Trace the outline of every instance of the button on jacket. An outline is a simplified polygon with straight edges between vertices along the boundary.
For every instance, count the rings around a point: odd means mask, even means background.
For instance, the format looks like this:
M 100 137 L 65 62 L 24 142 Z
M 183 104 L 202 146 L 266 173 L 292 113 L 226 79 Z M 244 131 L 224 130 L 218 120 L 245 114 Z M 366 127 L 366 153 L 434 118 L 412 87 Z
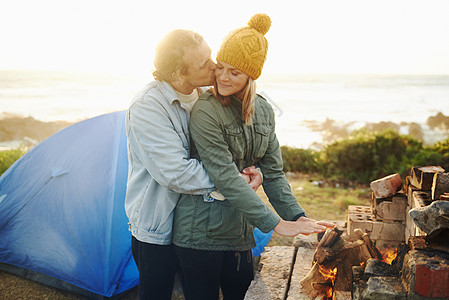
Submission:
M 180 247 L 208 250 L 231 250 L 242 251 L 254 247 L 253 226 L 257 227 L 264 232 L 272 231 L 281 219 L 262 202 L 256 193 L 239 174 L 245 167 L 256 165 L 260 167 L 264 177 L 263 188 L 275 210 L 285 220 L 296 220 L 299 214 L 303 216 L 304 212 L 291 192 L 290 186 L 283 172 L 283 164 L 279 145 L 275 132 L 274 113 L 270 104 L 258 94 L 255 100 L 255 112 L 252 125 L 247 126 L 242 119 L 242 102 L 233 96 L 229 107 L 225 107 L 209 93 L 204 93 L 196 103 L 191 114 L 190 129 L 196 149 L 211 179 L 219 191 L 227 198 L 223 201 L 204 202 L 202 198 L 194 195 L 182 195 L 175 212 L 173 243 Z
M 135 96 L 127 110 L 126 117 L 126 124 L 129 167 L 125 208 L 127 214 L 132 235 L 142 242 L 153 243 L 163 245 L 170 244 L 172 240 L 172 229 L 174 209 L 182 192 L 186 193 L 202 195 L 215 189 L 206 172 L 201 162 L 195 159 L 190 159 L 190 151 L 189 114 L 183 107 L 171 85 L 165 82 L 153 81 Z

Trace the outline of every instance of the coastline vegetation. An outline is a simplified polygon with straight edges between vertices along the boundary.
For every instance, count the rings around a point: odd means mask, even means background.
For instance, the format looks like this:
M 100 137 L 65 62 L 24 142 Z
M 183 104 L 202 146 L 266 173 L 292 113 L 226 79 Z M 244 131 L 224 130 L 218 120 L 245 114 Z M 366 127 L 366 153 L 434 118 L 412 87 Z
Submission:
M 431 146 L 426 146 L 421 142 L 407 135 L 401 135 L 392 130 L 377 132 L 360 130 L 354 132 L 347 138 L 341 139 L 326 146 L 321 150 L 301 149 L 284 146 L 281 147 L 285 171 L 294 195 L 306 211 L 308 217 L 319 220 L 344 221 L 346 211 L 349 205 L 370 205 L 371 197 L 371 190 L 368 184 L 372 181 L 394 173 L 399 173 L 403 179 L 408 176 L 412 166 L 419 166 L 438 165 L 449 171 L 449 138 L 443 141 L 438 142 Z M 22 147 L 17 149 L 0 151 L 0 175 L 4 173 L 13 163 L 26 153 L 27 149 Z M 268 246 L 283 245 L 291 245 L 293 238 L 282 237 L 274 234 Z M 259 189 L 258 194 L 267 205 L 271 206 L 263 190 Z
M 0 176 L 16 161 L 22 156 L 26 153 L 26 152 L 25 148 L 18 148 L 16 149 L 0 151 Z
M 380 132 L 372 132 L 364 130 L 360 130 L 352 133 L 348 138 L 339 140 L 326 146 L 320 152 L 308 149 L 298 149 L 285 146 L 281 147 L 284 164 L 284 171 L 314 174 L 328 181 L 336 182 L 346 186 L 353 184 L 368 184 L 372 181 L 394 173 L 399 173 L 403 179 L 408 175 L 412 166 L 421 166 L 438 165 L 447 170 L 449 169 L 449 138 L 443 141 L 438 142 L 431 146 L 426 146 L 421 142 L 407 135 L 401 135 L 392 130 L 388 130 Z

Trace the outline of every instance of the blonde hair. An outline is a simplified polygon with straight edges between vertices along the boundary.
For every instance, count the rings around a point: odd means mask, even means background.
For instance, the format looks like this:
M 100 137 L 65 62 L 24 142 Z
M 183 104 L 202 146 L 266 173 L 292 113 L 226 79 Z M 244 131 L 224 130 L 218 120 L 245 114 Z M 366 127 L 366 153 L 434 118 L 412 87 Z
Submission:
M 246 125 L 248 126 L 252 125 L 255 109 L 256 86 L 256 82 L 250 76 L 245 86 L 239 94 L 239 99 L 241 96 L 242 106 L 242 118 Z M 231 96 L 222 96 L 218 91 L 217 83 L 215 81 L 213 91 L 214 96 L 221 102 L 222 106 L 226 107 L 230 105 L 231 101 Z
M 177 29 L 168 33 L 159 43 L 156 48 L 154 61 L 153 62 L 155 69 L 153 72 L 154 79 L 161 81 L 171 82 L 176 78 L 180 78 L 180 75 L 185 74 L 187 68 L 183 60 L 183 57 L 187 48 L 199 47 L 204 40 L 202 36 L 194 31 L 181 29 Z

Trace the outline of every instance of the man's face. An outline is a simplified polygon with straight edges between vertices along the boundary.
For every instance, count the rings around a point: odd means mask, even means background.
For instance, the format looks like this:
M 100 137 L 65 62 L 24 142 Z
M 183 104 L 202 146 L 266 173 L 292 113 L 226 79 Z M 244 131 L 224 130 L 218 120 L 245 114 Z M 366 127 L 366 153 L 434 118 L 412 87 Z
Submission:
M 186 71 L 183 77 L 185 81 L 184 85 L 192 88 L 193 89 L 198 87 L 207 86 L 213 85 L 215 78 L 215 63 L 211 59 L 211 50 L 204 40 L 197 48 L 188 48 L 184 54 L 183 59 L 186 66 Z

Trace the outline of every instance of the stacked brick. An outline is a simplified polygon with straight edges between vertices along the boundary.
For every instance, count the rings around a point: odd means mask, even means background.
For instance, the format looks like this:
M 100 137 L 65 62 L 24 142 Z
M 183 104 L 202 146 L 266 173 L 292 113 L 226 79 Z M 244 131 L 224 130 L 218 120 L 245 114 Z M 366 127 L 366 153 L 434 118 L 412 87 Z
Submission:
M 357 237 L 354 231 L 358 228 L 369 234 L 370 238 L 378 247 L 382 248 L 387 245 L 396 246 L 405 241 L 405 228 L 407 201 L 407 197 L 402 190 L 402 181 L 399 174 L 393 174 L 374 181 L 370 185 L 373 191 L 372 196 L 372 202 L 371 206 L 349 206 L 347 212 L 347 231 L 349 236 L 355 238 Z
M 348 235 L 356 238 L 355 230 L 359 229 L 368 233 L 378 248 L 388 245 L 398 246 L 402 243 L 407 243 L 410 249 L 404 257 L 400 277 L 393 277 L 369 277 L 363 289 L 356 293 L 357 284 L 353 284 L 353 299 L 415 299 L 419 300 L 440 299 L 449 299 L 449 233 L 445 222 L 444 231 L 434 230 L 439 233 L 438 237 L 425 226 L 435 226 L 425 219 L 431 215 L 429 212 L 433 206 L 446 207 L 440 200 L 449 201 L 449 174 L 439 166 L 429 166 L 425 167 L 412 167 L 410 175 L 405 178 L 404 186 L 398 173 L 371 182 L 370 186 L 373 191 L 371 206 L 350 206 L 347 211 L 347 227 Z M 428 213 L 420 218 L 416 218 L 416 211 Z M 375 283 L 379 278 L 388 278 L 385 282 Z M 425 232 L 418 228 L 415 222 L 421 226 Z M 440 217 L 447 218 L 447 212 Z M 432 215 L 432 220 L 440 218 Z M 386 282 L 398 284 L 391 285 Z M 410 216 L 414 217 L 415 223 Z M 359 298 L 354 296 L 359 294 Z M 413 212 L 409 213 L 413 208 Z
M 355 238 L 354 230 L 358 228 L 370 234 L 370 238 L 375 242 L 377 246 L 391 245 L 396 246 L 401 243 L 406 243 L 411 236 L 422 236 L 426 235 L 423 231 L 418 228 L 411 219 L 408 213 L 410 209 L 428 206 L 432 201 L 441 200 L 449 200 L 449 173 L 445 173 L 444 169 L 438 166 L 428 166 L 424 167 L 412 167 L 410 175 L 406 177 L 404 186 L 402 180 L 399 174 L 393 174 L 376 180 L 371 182 L 370 186 L 372 190 L 372 202 L 371 206 L 349 206 L 346 219 L 348 235 Z

